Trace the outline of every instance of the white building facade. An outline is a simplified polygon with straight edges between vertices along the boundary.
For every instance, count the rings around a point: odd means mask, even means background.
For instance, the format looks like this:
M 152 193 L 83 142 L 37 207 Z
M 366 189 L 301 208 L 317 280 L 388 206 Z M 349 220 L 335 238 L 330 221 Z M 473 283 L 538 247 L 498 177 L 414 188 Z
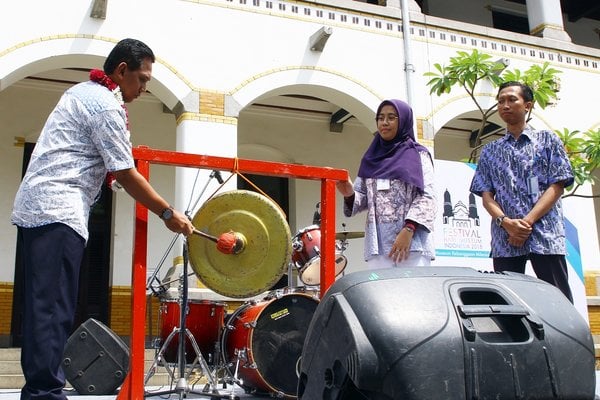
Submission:
M 465 92 L 456 91 L 441 97 L 429 94 L 425 72 L 432 71 L 434 63 L 444 63 L 458 51 L 477 50 L 510 61 L 510 68 L 526 69 L 531 65 L 547 62 L 561 71 L 560 100 L 550 108 L 535 111 L 531 123 L 535 128 L 585 130 L 600 126 L 600 41 L 593 31 L 595 20 L 582 17 L 572 23 L 557 0 L 497 1 L 389 1 L 385 6 L 346 0 L 299 2 L 280 0 L 125 0 L 40 2 L 24 0 L 5 5 L 3 33 L 0 37 L 0 162 L 5 172 L 2 181 L 0 250 L 6 262 L 0 276 L 6 294 L 0 301 L 13 311 L 13 293 L 19 277 L 15 227 L 9 225 L 12 203 L 20 181 L 28 144 L 34 144 L 45 120 L 65 88 L 86 78 L 90 68 L 101 68 L 105 57 L 117 41 L 126 37 L 139 38 L 151 47 L 157 58 L 147 93 L 129 106 L 133 144 L 164 150 L 341 168 L 355 177 L 362 154 L 372 139 L 376 106 L 385 98 L 407 99 L 414 109 L 419 140 L 432 149 L 436 159 L 457 161 L 469 155 L 468 131 L 447 127 L 476 108 Z M 108 204 L 103 240 L 96 250 L 104 263 L 101 291 L 108 298 L 113 287 L 130 287 L 133 240 L 133 201 L 124 193 L 115 193 Z M 194 213 L 190 206 L 220 187 L 208 172 L 153 165 L 150 180 L 157 190 L 179 209 Z M 566 214 L 578 228 L 582 269 L 599 269 L 597 201 L 587 198 L 571 198 L 565 201 Z M 316 204 L 321 199 L 319 182 L 290 180 L 286 184 L 288 222 L 292 233 L 312 224 Z M 173 237 L 158 218 L 150 216 L 148 270 L 166 269 L 181 252 L 179 244 L 169 249 Z M 525 16 L 532 35 L 493 28 L 493 12 Z M 361 239 L 348 243 L 346 273 L 364 268 Z M 364 217 L 343 218 L 340 198 L 335 226 L 340 230 L 363 231 Z M 15 315 L 0 320 L 0 335 L 9 337 L 14 334 Z M 476 94 L 486 104 L 493 104 L 495 93 L 491 88 Z M 101 320 L 116 320 L 105 298 Z M 470 260 L 475 268 L 489 268 L 489 259 Z M 223 189 L 236 189 L 236 179 L 231 179 Z M 352 117 L 344 121 L 331 119 L 335 114 Z M 592 195 L 598 191 L 590 185 L 582 193 Z M 87 316 L 97 316 L 91 308 L 81 312 Z M 455 179 L 469 181 L 469 176 Z

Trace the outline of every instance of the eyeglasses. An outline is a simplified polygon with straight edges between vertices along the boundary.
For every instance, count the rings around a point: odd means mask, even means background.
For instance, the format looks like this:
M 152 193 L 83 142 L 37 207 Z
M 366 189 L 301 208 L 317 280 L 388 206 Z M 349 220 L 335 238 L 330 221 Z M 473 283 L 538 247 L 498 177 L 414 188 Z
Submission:
M 390 115 L 377 115 L 376 117 L 376 121 L 379 122 L 383 122 L 387 120 L 387 121 L 391 123 L 395 122 L 398 118 L 398 116 L 393 114 L 388 114 Z

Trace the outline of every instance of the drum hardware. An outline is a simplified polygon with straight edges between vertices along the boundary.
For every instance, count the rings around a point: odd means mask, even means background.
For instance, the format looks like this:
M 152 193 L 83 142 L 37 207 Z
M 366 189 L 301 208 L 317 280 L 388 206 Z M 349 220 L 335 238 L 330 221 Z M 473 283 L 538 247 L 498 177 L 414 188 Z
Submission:
M 216 380 L 202 354 L 194 337 L 190 331 L 186 326 L 188 307 L 188 282 L 187 278 L 188 252 L 187 241 L 184 241 L 183 248 L 183 270 L 181 274 L 179 311 L 180 322 L 179 326 L 174 328 L 163 344 L 154 361 L 145 380 L 145 384 L 147 384 L 149 377 L 153 375 L 159 363 L 163 360 L 163 356 L 171 341 L 178 334 L 177 355 L 177 364 L 172 370 L 167 363 L 163 363 L 172 379 L 175 380 L 175 371 L 180 372 L 174 389 L 149 393 L 145 395 L 153 396 L 169 394 L 178 394 L 181 400 L 190 393 L 209 397 L 223 399 L 231 396 L 222 395 L 218 392 Z M 208 378 L 208 383 L 201 392 L 194 390 L 188 385 L 188 380 L 193 370 L 197 365 L 201 367 L 202 373 Z M 186 337 L 192 346 L 196 356 L 188 372 L 185 349 Z
M 292 280 L 295 264 L 290 262 L 292 238 L 285 217 L 280 208 L 257 193 L 246 191 L 232 191 L 219 194 L 206 201 L 191 220 L 196 230 L 183 243 L 184 260 L 178 289 L 179 299 L 162 303 L 161 313 L 168 314 L 178 306 L 179 324 L 164 330 L 163 342 L 149 371 L 145 384 L 160 364 L 165 366 L 174 383 L 169 390 L 145 394 L 149 396 L 176 393 L 182 398 L 192 393 L 213 398 L 236 398 L 234 390 L 238 385 L 246 390 L 278 397 L 295 398 L 301 351 L 305 334 L 319 299 L 314 291 L 303 293 L 294 292 Z M 206 343 L 198 337 L 206 330 L 204 326 L 200 334 L 194 330 L 194 318 L 197 312 L 205 312 L 206 318 L 203 322 L 218 320 L 220 310 L 217 304 L 198 303 L 188 298 L 188 266 L 206 287 L 226 297 L 245 298 L 265 292 L 288 271 L 288 289 L 271 293 L 268 299 L 247 301 L 222 324 L 212 349 L 206 350 Z M 208 382 L 201 391 L 194 391 L 191 380 L 195 367 L 205 376 Z M 270 340 L 271 330 L 275 335 L 275 355 L 264 349 L 259 342 Z M 159 289 L 152 292 L 163 295 L 165 283 L 154 277 L 148 281 Z M 234 245 L 228 253 L 219 248 L 219 240 L 224 238 Z M 217 384 L 231 384 L 231 390 L 217 390 Z M 169 350 L 175 343 L 176 352 L 169 356 Z M 280 371 L 269 371 L 271 363 Z M 237 342 L 246 339 L 251 342 L 247 343 Z M 268 323 L 276 324 L 272 330 Z
M 316 206 L 316 209 L 313 215 L 313 225 L 320 225 L 321 223 L 321 215 L 319 210 L 321 202 L 317 202 L 315 208 Z
M 294 270 L 295 266 L 293 262 L 289 261 L 288 264 L 287 278 L 288 283 L 287 287 L 291 288 L 297 286 L 297 278 L 294 277 Z
M 223 326 L 225 313 L 226 304 L 209 300 L 189 300 L 186 311 L 187 327 L 196 340 L 201 353 L 205 358 L 209 365 L 214 365 L 215 355 L 221 352 L 215 352 L 215 348 L 219 342 L 218 337 Z M 179 320 L 172 317 L 179 315 L 179 307 L 180 305 L 178 301 L 165 300 L 161 303 L 160 312 L 160 331 L 163 344 L 167 342 L 167 336 L 179 325 Z M 163 359 L 168 362 L 174 362 L 177 357 L 177 340 L 166 344 L 166 349 L 163 353 Z M 194 354 L 192 343 L 186 339 L 186 359 L 190 364 L 195 359 L 191 358 Z
M 150 278 L 147 280 L 147 289 L 150 289 L 154 295 L 159 296 L 163 295 L 166 291 L 166 286 L 174 281 L 166 283 L 162 282 L 158 277 L 158 274 L 166 259 L 180 235 L 181 234 L 176 233 L 164 252 L 162 257 Z M 193 206 L 191 206 L 191 200 L 185 213 L 191 220 L 190 211 L 196 208 L 198 203 L 207 189 L 212 179 L 216 178 L 219 184 L 223 184 L 223 179 L 219 171 L 213 170 L 210 174 L 208 179 L 203 188 L 198 195 L 196 200 Z M 153 285 L 158 284 L 158 288 Z
M 189 238 L 183 241 L 183 270 L 180 275 L 178 289 L 179 298 L 177 302 L 170 302 L 161 304 L 161 313 L 171 305 L 179 305 L 179 323 L 174 323 L 171 331 L 158 351 L 145 379 L 144 384 L 154 375 L 159 365 L 165 366 L 172 382 L 176 382 L 174 388 L 172 383 L 169 390 L 154 392 L 146 392 L 144 396 L 178 394 L 180 400 L 192 393 L 205 397 L 224 399 L 240 399 L 235 394 L 235 388 L 232 384 L 230 394 L 221 394 L 217 389 L 217 380 L 219 373 L 225 369 L 220 363 L 221 350 L 219 337 L 224 321 L 222 309 L 210 304 L 209 318 L 214 317 L 219 324 L 217 330 L 212 353 L 204 348 L 200 348 L 193 332 L 186 325 L 186 321 L 199 308 L 201 310 L 205 309 L 206 303 L 199 304 L 188 301 L 188 277 L 194 274 L 187 271 L 190 252 Z M 169 246 L 155 271 L 148 281 L 148 288 L 156 295 L 162 297 L 166 291 L 165 284 L 156 277 L 168 254 L 172 249 L 179 235 L 176 234 Z M 200 367 L 202 375 L 206 377 L 208 381 L 200 391 L 194 389 L 190 382 L 193 372 L 196 367 Z M 243 241 L 244 246 L 233 246 L 231 254 L 237 254 L 244 250 L 246 242 L 242 233 L 234 235 L 234 244 L 238 245 L 238 239 Z M 169 360 L 168 353 L 169 346 L 173 344 L 173 339 L 177 339 L 176 354 L 171 356 L 175 360 Z M 191 345 L 191 349 L 187 351 L 195 357 L 190 364 L 186 358 L 186 343 Z M 218 171 L 212 171 L 210 178 L 216 177 L 220 184 L 224 183 Z M 193 207 L 195 208 L 200 198 L 210 183 L 209 179 Z M 195 235 L 204 236 L 213 240 L 208 234 L 195 230 Z M 214 371 L 210 371 L 209 362 L 214 363 Z M 228 377 L 223 377 L 222 381 L 224 389 Z M 177 361 L 173 368 L 169 361 Z M 184 213 L 190 218 L 189 210 Z M 205 358 L 202 352 L 207 353 Z M 158 348 L 157 341 L 154 345 Z
M 167 287 L 171 286 L 171 284 L 175 282 L 180 282 L 181 278 L 182 277 L 177 277 L 179 278 L 168 280 L 161 280 L 160 287 L 161 285 L 161 291 L 159 295 L 159 297 L 163 295 L 163 294 L 168 290 L 163 288 Z M 192 277 L 195 275 L 192 271 L 191 273 L 188 273 L 187 278 Z
M 236 383 L 241 386 L 243 386 L 243 382 L 239 377 L 239 373 L 240 361 L 247 361 L 246 353 L 246 349 L 236 349 L 235 355 L 236 357 L 235 368 L 233 373 L 231 377 L 231 384 Z
M 343 231 L 335 233 L 335 238 L 338 240 L 346 241 L 344 240 L 350 239 L 361 238 L 365 236 L 365 233 L 360 231 Z

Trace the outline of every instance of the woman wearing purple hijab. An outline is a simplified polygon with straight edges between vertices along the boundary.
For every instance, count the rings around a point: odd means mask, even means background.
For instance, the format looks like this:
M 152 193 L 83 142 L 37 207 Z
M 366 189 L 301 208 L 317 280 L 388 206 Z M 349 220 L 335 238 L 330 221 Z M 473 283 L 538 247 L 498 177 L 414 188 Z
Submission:
M 432 157 L 426 148 L 416 142 L 413 130 L 413 113 L 409 105 L 399 99 L 384 100 L 378 107 L 376 116 L 377 131 L 371 144 L 363 156 L 355 182 L 337 182 L 337 188 L 344 197 L 344 214 L 349 217 L 366 210 L 367 214 L 365 229 L 365 258 L 370 268 L 382 268 L 398 266 L 422 266 L 429 265 L 435 254 L 433 239 L 433 228 L 436 210 L 436 202 L 433 184 L 434 178 Z

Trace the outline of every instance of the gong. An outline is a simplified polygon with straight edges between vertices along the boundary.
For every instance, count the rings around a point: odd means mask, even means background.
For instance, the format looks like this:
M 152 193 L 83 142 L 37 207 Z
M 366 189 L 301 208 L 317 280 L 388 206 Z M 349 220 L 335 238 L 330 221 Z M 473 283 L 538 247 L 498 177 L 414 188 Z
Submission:
M 218 194 L 207 200 L 197 212 L 192 220 L 194 227 L 204 235 L 192 235 L 188 237 L 189 258 L 192 268 L 198 277 L 207 287 L 224 296 L 235 298 L 249 297 L 264 292 L 273 286 L 287 270 L 287 264 L 291 254 L 291 233 L 284 214 L 274 202 L 261 194 L 244 190 L 237 190 Z M 217 247 L 214 241 L 206 240 L 208 236 L 218 237 L 227 233 L 234 233 L 238 237 L 243 238 L 243 247 L 239 252 L 226 254 Z

